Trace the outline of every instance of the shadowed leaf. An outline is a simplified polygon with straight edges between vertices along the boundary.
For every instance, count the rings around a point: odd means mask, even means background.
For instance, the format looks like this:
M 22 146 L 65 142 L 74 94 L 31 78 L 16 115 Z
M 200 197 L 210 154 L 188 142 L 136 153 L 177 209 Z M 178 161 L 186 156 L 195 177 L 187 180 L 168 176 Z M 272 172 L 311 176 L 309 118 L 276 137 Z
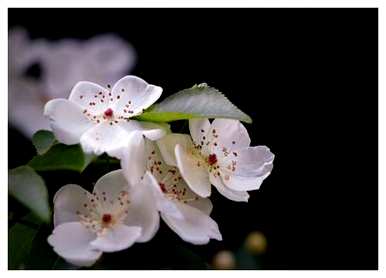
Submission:
M 38 154 L 41 155 L 45 153 L 57 142 L 54 135 L 51 131 L 45 130 L 39 130 L 34 134 L 32 138 L 32 142 L 36 149 Z
M 8 265 L 9 269 L 25 269 L 25 259 L 29 256 L 34 238 L 35 238 L 38 232 L 39 226 L 34 227 L 25 223 L 17 223 L 9 229 L 8 238 Z M 23 218 L 23 221 L 28 221 L 34 217 L 30 214 Z
M 9 194 L 12 196 L 28 208 L 37 216 L 44 222 L 49 223 L 50 219 L 51 213 L 48 201 L 48 193 L 45 184 L 43 180 L 31 167 L 27 166 L 23 166 L 15 168 L 9 171 Z
M 28 164 L 37 171 L 43 171 L 66 170 L 70 170 L 80 172 L 84 170 L 93 159 L 94 157 L 93 155 L 85 154 L 81 149 L 80 145 L 71 145 L 57 144 L 52 147 L 44 154 L 35 156 Z

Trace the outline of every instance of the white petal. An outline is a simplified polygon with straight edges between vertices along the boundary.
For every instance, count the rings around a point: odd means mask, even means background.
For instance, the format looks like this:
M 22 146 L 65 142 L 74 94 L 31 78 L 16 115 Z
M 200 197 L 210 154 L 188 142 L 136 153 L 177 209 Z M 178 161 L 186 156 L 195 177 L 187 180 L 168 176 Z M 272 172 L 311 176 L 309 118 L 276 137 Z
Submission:
M 265 165 L 272 164 L 273 160 L 274 160 L 274 156 L 268 147 L 264 146 L 258 146 L 254 147 L 250 147 L 241 149 L 237 151 L 237 157 L 233 158 L 237 160 L 237 164 L 235 174 L 245 176 L 262 176 L 267 173 Z
M 87 118 L 83 113 L 82 108 L 76 104 L 64 99 L 55 99 L 48 102 L 45 106 L 44 115 L 49 117 L 51 126 L 56 138 L 61 142 L 65 144 L 75 144 L 79 143 L 81 138 L 82 134 L 92 127 L 93 125 Z
M 221 194 L 231 200 L 239 202 L 247 202 L 249 198 L 249 196 L 248 192 L 244 191 L 237 191 L 230 189 L 226 186 L 222 182 L 221 178 L 210 175 L 210 180 L 211 182 Z
M 89 78 L 83 80 L 89 80 L 103 84 L 111 84 L 120 78 L 126 73 L 130 71 L 134 65 L 136 58 L 136 54 L 132 46 L 119 37 L 113 34 L 107 34 L 94 37 L 83 43 L 83 48 L 84 52 L 87 57 L 87 63 L 81 61 L 82 69 L 85 75 L 87 74 Z
M 244 191 L 255 190 L 259 189 L 261 185 L 264 180 L 269 174 L 269 172 L 265 175 L 257 177 L 243 176 L 231 175 L 227 176 L 227 178 L 222 177 L 222 180 L 225 186 L 230 189 L 237 191 Z M 223 177 L 224 175 L 226 176 L 228 174 L 224 174 Z
M 197 198 L 199 199 L 190 202 L 189 201 L 187 205 L 194 207 L 198 209 L 204 213 L 208 215 L 210 215 L 212 211 L 213 207 L 213 205 L 210 199 L 208 198 Z
M 168 213 L 166 214 L 171 215 L 176 218 L 181 218 L 183 217 L 179 210 L 176 206 L 174 202 L 170 201 L 161 190 L 159 186 L 159 183 L 156 179 L 149 171 L 147 171 L 144 177 L 143 182 L 144 185 L 149 186 L 154 197 L 155 203 L 157 207 L 157 209 L 161 212 Z
M 127 147 L 123 149 L 119 157 L 121 160 L 121 167 L 126 178 L 129 182 L 133 186 L 139 183 L 145 172 L 146 171 L 145 140 L 142 135 L 142 133 L 138 131 L 134 131 L 129 134 L 130 139 Z
M 119 196 L 122 191 L 127 191 L 129 190 L 128 183 L 123 174 L 123 172 L 120 168 L 120 170 L 111 171 L 100 178 L 95 184 L 93 192 L 100 196 L 104 196 L 108 200 L 114 200 Z
M 93 248 L 90 244 L 96 237 L 96 235 L 88 230 L 79 222 L 68 222 L 60 225 L 56 227 L 52 233 L 48 238 L 48 241 L 51 246 L 53 246 L 54 250 L 58 255 L 62 257 L 67 261 L 75 265 L 80 266 L 90 266 L 94 264 L 97 259 L 101 256 L 102 252 Z
M 236 120 L 226 119 L 215 119 L 212 123 L 210 132 L 208 133 L 213 137 L 215 133 L 218 137 L 217 138 L 213 138 L 213 140 L 217 141 L 220 148 L 225 147 L 231 149 L 238 149 L 244 147 L 248 147 L 250 144 L 250 139 L 247 131 L 243 124 Z
M 43 115 L 45 101 L 42 93 L 41 84 L 33 80 L 25 79 L 18 76 L 12 76 L 12 71 L 9 74 L 9 87 L 8 102 L 9 122 L 20 131 L 28 138 L 32 138 L 32 135 L 37 131 L 41 129 L 50 129 L 49 119 Z
M 142 127 L 142 132 L 145 137 L 153 141 L 158 140 L 165 136 L 170 130 L 170 128 L 167 124 L 163 124 L 163 125 L 150 122 L 139 122 Z
M 143 183 L 147 185 L 152 191 L 154 196 L 157 203 L 157 207 L 159 211 L 163 211 L 173 215 L 178 218 L 182 217 L 181 213 L 178 210 L 174 204 L 166 195 L 161 189 L 160 183 L 167 187 L 177 186 L 176 190 L 182 190 L 182 184 L 186 191 L 184 192 L 190 195 L 185 197 L 191 197 L 196 196 L 193 192 L 189 190 L 188 186 L 184 183 L 180 174 L 176 167 L 168 166 L 163 160 L 160 152 L 158 148 L 154 142 L 149 140 L 145 141 L 146 152 L 145 156 L 147 164 L 146 167 L 147 171 L 143 179 Z M 175 182 L 179 180 L 179 182 Z
M 175 154 L 178 167 L 182 176 L 192 191 L 198 195 L 202 197 L 206 197 L 210 196 L 211 190 L 211 186 L 209 180 L 209 175 L 208 170 L 205 164 L 187 151 L 183 146 L 177 144 L 175 148 Z
M 118 125 L 110 125 L 107 121 L 102 123 L 98 124 L 84 133 L 79 140 L 84 151 L 88 153 L 95 153 L 97 156 L 105 152 L 112 156 L 119 150 L 127 146 L 128 134 L 125 130 Z
M 113 110 L 120 115 L 126 117 L 132 117 L 141 114 L 143 110 L 147 108 L 155 102 L 156 102 L 161 95 L 162 91 L 162 88 L 157 86 L 151 85 L 146 82 L 140 78 L 135 76 L 125 76 L 116 83 L 112 89 L 112 95 L 114 103 L 113 106 Z
M 218 227 L 217 223 L 207 215 L 201 211 L 193 207 L 177 202 L 175 202 L 180 211 L 184 217 L 181 219 L 175 218 L 165 213 L 160 213 L 163 219 L 173 231 L 177 233 L 182 239 L 193 244 L 204 244 L 208 243 L 210 239 L 222 240 L 222 237 Z
M 192 191 L 186 183 L 184 179 L 181 179 L 178 183 L 173 182 L 169 184 L 174 186 L 174 189 L 180 192 L 184 192 L 183 199 L 186 203 L 188 205 L 197 208 L 209 216 L 213 208 L 213 206 L 209 198 L 203 198 L 198 195 Z M 178 168 L 177 171 L 176 177 L 180 176 L 179 175 Z
M 221 175 L 224 185 L 233 190 L 240 191 L 259 189 L 263 181 L 270 173 L 273 167 L 272 161 L 273 163 L 274 156 L 266 146 L 260 146 L 256 147 L 248 147 L 235 151 L 231 155 L 231 159 L 225 157 L 220 163 L 220 167 Z M 233 166 L 230 164 L 234 162 L 237 163 Z
M 213 206 L 209 198 L 203 198 L 198 195 L 192 191 L 186 183 L 184 179 L 180 179 L 181 175 L 178 169 L 174 167 L 167 167 L 169 168 L 165 173 L 161 178 L 157 180 L 162 182 L 167 188 L 172 188 L 179 192 L 184 192 L 182 201 L 185 201 L 187 205 L 192 206 L 204 212 L 205 214 L 210 215 L 213 208 Z
M 111 84 L 120 78 L 130 70 L 133 64 L 135 58 L 132 50 L 130 46 L 117 36 L 108 34 L 94 37 L 85 41 L 70 39 L 63 39 L 59 41 L 51 42 L 47 42 L 47 50 L 40 57 L 44 75 L 45 92 L 52 97 L 62 97 L 67 96 L 72 87 L 79 81 L 84 80 L 95 82 L 104 86 Z
M 161 138 L 168 132 L 167 128 L 163 125 L 158 124 L 149 122 L 143 122 L 132 120 L 131 120 L 127 122 L 120 122 L 118 125 L 120 126 L 128 132 L 139 131 L 147 138 L 151 140 L 157 140 Z
M 29 51 L 32 47 L 27 31 L 23 28 L 19 27 L 13 27 L 9 32 L 8 44 L 9 46 L 9 61 L 8 59 L 9 64 L 10 72 L 14 71 L 14 72 L 19 74 L 29 66 L 37 57 L 31 56 Z
M 80 68 L 84 66 L 84 56 L 82 52 L 80 41 L 69 39 L 65 39 L 57 42 L 51 42 L 45 41 L 46 46 L 46 50 L 40 58 L 41 65 L 43 69 L 45 91 L 48 96 L 53 98 L 66 97 L 76 83 L 82 80 L 91 80 L 81 74 Z
M 111 252 L 120 251 L 128 248 L 135 243 L 136 240 L 140 237 L 141 233 L 141 228 L 133 226 L 130 227 L 122 224 L 117 224 L 112 228 L 107 230 L 107 233 L 101 236 L 98 236 L 95 240 L 90 243 L 93 247 L 105 252 Z
M 151 190 L 146 187 L 139 184 L 132 184 L 129 188 L 128 183 L 123 174 L 123 170 L 115 170 L 105 175 L 98 180 L 93 191 L 99 195 L 105 192 L 104 196 L 109 200 L 115 200 L 122 190 L 128 190 L 130 203 L 127 208 L 128 214 L 124 221 L 127 226 L 138 226 L 142 228 L 141 236 L 136 241 L 142 242 L 150 240 L 154 235 L 158 229 L 159 225 L 159 215 Z
M 57 226 L 63 223 L 70 222 L 79 221 L 79 217 L 76 212 L 78 211 L 82 214 L 87 215 L 88 211 L 84 206 L 85 203 L 89 208 L 90 202 L 91 194 L 78 185 L 73 184 L 69 184 L 62 187 L 58 190 L 54 197 L 54 225 Z
M 193 143 L 189 135 L 174 133 L 173 134 L 169 134 L 157 141 L 157 144 L 160 151 L 165 162 L 169 165 L 173 166 L 177 166 L 177 164 L 175 156 L 175 146 L 178 144 L 182 146 L 187 149 L 192 147 Z
M 130 203 L 128 206 L 128 214 L 125 220 L 125 224 L 129 226 L 138 226 L 142 228 L 141 236 L 136 240 L 139 242 L 146 242 L 153 238 L 158 230 L 159 226 L 160 218 L 157 205 L 157 202 L 154 195 L 153 190 L 147 183 L 138 184 L 131 188 L 130 193 Z
M 72 90 L 70 95 L 69 100 L 76 103 L 84 109 L 85 109 L 92 114 L 100 114 L 104 112 L 109 106 L 109 91 L 97 84 L 91 82 L 85 81 L 81 81 L 76 84 Z
M 209 120 L 207 119 L 192 119 L 190 120 L 189 121 L 189 125 L 190 133 L 192 137 L 194 142 L 198 145 L 204 140 L 204 136 L 206 140 L 206 138 L 208 133 L 211 126 Z

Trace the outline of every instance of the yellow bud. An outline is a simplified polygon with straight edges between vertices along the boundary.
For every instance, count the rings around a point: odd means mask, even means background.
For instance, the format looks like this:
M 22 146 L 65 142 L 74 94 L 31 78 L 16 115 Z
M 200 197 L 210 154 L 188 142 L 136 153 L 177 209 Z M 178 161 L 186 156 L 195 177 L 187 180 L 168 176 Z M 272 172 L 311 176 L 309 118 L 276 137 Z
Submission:
M 267 242 L 266 238 L 263 233 L 262 233 L 258 231 L 253 231 L 255 232 L 251 232 L 247 237 L 245 243 L 245 248 L 252 254 L 256 255 L 261 254 L 265 252 L 267 247 Z
M 215 269 L 224 270 L 234 269 L 236 264 L 235 261 L 235 257 L 233 253 L 230 251 L 224 250 L 219 252 L 214 256 L 213 261 L 213 266 Z

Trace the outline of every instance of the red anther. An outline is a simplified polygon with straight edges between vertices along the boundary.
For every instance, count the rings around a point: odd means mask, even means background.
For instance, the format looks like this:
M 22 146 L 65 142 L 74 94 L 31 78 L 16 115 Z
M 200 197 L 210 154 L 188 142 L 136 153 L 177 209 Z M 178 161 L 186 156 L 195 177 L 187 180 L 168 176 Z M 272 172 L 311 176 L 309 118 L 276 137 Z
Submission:
M 104 223 L 110 223 L 112 219 L 112 218 L 111 214 L 104 214 L 102 217 L 103 224 Z
M 208 163 L 209 165 L 213 165 L 213 164 L 217 163 L 217 158 L 216 154 L 210 154 L 208 158 Z
M 163 193 L 166 193 L 167 192 L 165 184 L 161 183 L 159 183 L 160 188 Z
M 108 117 L 112 117 L 113 115 L 113 110 L 110 108 L 108 108 L 104 113 L 105 116 Z

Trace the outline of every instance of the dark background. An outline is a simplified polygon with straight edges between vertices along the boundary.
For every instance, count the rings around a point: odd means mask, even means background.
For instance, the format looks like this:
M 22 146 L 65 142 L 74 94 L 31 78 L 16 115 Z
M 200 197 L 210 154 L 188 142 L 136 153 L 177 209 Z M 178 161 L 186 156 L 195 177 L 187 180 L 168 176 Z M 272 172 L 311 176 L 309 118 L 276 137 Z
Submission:
M 9 9 L 9 26 L 24 26 L 34 38 L 44 37 L 58 39 L 65 37 L 88 38 L 101 33 L 112 32 L 119 34 L 134 46 L 138 55 L 137 65 L 132 73 L 164 88 L 163 97 L 197 83 L 205 82 L 225 93 L 230 100 L 253 118 L 253 124 L 247 126 L 254 145 L 268 145 L 276 156 L 273 172 L 258 191 L 251 192 L 249 204 L 231 202 L 215 193 L 212 199 L 215 208 L 212 216 L 218 223 L 224 238 L 222 242 L 211 241 L 207 246 L 182 245 L 208 262 L 217 251 L 224 249 L 237 250 L 251 230 L 261 230 L 267 235 L 268 247 L 262 267 L 266 269 L 378 269 L 378 201 L 377 197 L 378 151 L 378 86 L 377 55 L 378 9 L 78 9 Z M 181 257 L 170 251 L 182 241 L 164 225 L 153 241 L 147 244 L 137 244 L 125 253 L 134 268 L 188 268 Z M 12 129 L 9 134 L 10 167 L 15 167 L 28 161 L 34 154 L 33 148 Z M 123 255 L 113 254 L 107 256 L 106 261 L 114 262 Z M 75 181 L 79 178 L 68 175 L 59 182 Z

